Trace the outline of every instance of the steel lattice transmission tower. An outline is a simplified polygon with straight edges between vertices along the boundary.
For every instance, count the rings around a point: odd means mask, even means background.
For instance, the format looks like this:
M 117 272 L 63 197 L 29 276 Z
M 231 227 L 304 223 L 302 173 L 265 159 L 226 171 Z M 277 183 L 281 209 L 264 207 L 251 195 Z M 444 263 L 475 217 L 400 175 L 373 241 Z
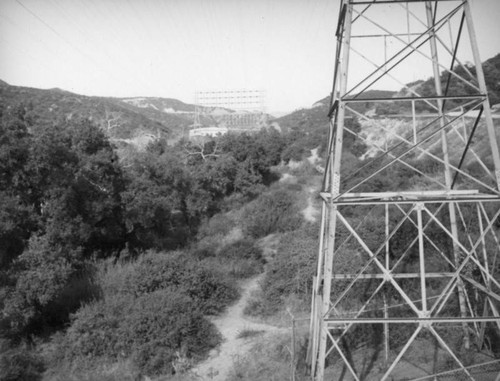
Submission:
M 468 0 L 407 1 L 397 0 L 342 0 L 340 5 L 334 79 L 330 108 L 329 152 L 321 195 L 323 201 L 317 275 L 313 288 L 309 358 L 313 380 L 329 379 L 360 380 L 474 378 L 481 372 L 500 373 L 500 364 L 492 354 L 500 351 L 500 267 L 498 230 L 500 210 L 500 160 L 496 136 Z M 353 143 L 364 141 L 370 148 L 360 163 L 352 160 Z M 396 94 L 378 91 L 389 83 L 397 84 L 401 90 Z M 430 80 L 407 84 L 417 69 L 419 78 Z M 473 64 L 462 59 L 472 57 Z

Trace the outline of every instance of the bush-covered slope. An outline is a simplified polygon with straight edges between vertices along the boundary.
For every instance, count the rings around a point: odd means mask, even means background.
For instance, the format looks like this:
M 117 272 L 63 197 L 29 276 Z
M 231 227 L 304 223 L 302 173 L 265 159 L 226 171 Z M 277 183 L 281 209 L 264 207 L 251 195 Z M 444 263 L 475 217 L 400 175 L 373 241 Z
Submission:
M 110 137 L 126 139 L 145 133 L 167 136 L 192 123 L 190 116 L 160 112 L 131 105 L 117 98 L 93 97 L 81 95 L 58 89 L 45 90 L 25 87 L 11 86 L 4 82 L 0 87 L 0 104 L 5 110 L 23 104 L 30 116 L 36 120 L 37 124 L 51 124 L 55 121 L 71 120 L 73 118 L 88 118 L 103 129 Z
M 273 120 L 279 124 L 283 131 L 298 129 L 305 130 L 313 134 L 316 129 L 325 128 L 328 124 L 328 119 L 327 115 L 329 110 L 330 95 L 313 104 L 312 107 L 297 110 L 289 114 Z M 485 74 L 485 79 L 489 93 L 490 103 L 494 105 L 500 102 L 500 53 L 484 62 L 482 66 Z M 377 113 L 392 114 L 411 112 L 411 105 L 403 109 L 399 107 L 388 108 L 386 104 L 373 102 L 359 102 L 349 106 L 363 114 L 370 111 Z M 370 90 L 356 97 L 360 99 L 401 96 L 409 96 L 408 90 L 402 89 L 398 92 L 396 91 L 378 90 Z M 434 78 L 429 78 L 426 80 L 421 80 L 407 85 L 422 95 L 435 95 L 434 84 Z M 455 77 L 451 76 L 449 88 L 449 94 L 471 94 L 471 89 L 465 86 Z M 458 74 L 467 78 L 467 75 L 461 67 L 457 65 L 454 70 Z M 441 81 L 444 89 L 446 86 L 448 76 L 447 72 L 441 75 Z M 469 64 L 468 68 L 475 75 L 475 68 Z M 425 108 L 416 111 L 427 111 Z
M 38 381 L 44 372 L 47 379 L 79 379 L 87 372 L 96 372 L 98 380 L 103 374 L 96 366 L 106 366 L 125 361 L 136 371 L 150 374 L 175 372 L 177 361 L 196 361 L 218 342 L 218 336 L 204 315 L 220 313 L 237 295 L 235 281 L 261 272 L 265 261 L 253 238 L 242 234 L 242 225 L 233 233 L 234 224 L 223 218 L 212 220 L 213 215 L 242 205 L 260 194 L 276 177 L 271 168 L 280 163 L 285 140 L 276 130 L 265 130 L 255 134 L 229 134 L 204 143 L 181 141 L 170 147 L 162 139 L 130 157 L 126 164 L 119 160 L 108 136 L 89 119 L 77 118 L 41 121 L 24 105 L 0 108 L 0 305 L 0 381 L 27 377 Z

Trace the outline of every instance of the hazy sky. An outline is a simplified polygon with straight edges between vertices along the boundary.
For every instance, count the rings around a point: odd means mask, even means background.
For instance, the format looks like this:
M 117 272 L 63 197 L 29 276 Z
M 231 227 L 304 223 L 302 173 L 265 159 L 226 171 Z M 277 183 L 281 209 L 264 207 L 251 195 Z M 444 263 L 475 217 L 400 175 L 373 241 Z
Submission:
M 330 93 L 335 45 L 334 37 L 340 0 L 0 0 L 0 78 L 13 85 L 47 88 L 57 87 L 81 94 L 124 97 L 139 96 L 155 96 L 176 98 L 189 103 L 193 103 L 196 90 L 245 88 L 266 90 L 268 106 L 269 111 L 287 111 L 309 105 Z M 500 0 L 471 0 L 482 60 L 500 53 Z

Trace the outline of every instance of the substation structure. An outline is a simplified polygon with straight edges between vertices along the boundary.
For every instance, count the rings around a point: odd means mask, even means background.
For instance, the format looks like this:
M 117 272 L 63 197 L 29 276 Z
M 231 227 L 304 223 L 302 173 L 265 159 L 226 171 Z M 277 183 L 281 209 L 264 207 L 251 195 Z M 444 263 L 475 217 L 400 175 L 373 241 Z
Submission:
M 333 86 L 330 108 L 329 152 L 322 189 L 322 214 L 317 273 L 314 282 L 308 359 L 313 380 L 373 380 L 490 380 L 500 373 L 500 267 L 498 230 L 500 223 L 500 156 L 470 8 L 469 0 L 409 1 L 342 0 L 340 4 Z M 366 143 L 369 148 L 362 161 L 353 160 L 354 144 Z M 387 87 L 390 82 L 402 89 L 396 94 L 373 90 Z M 424 80 L 408 84 L 408 76 L 416 72 Z M 465 61 L 462 56 L 473 57 L 473 63 Z M 407 117 L 390 118 L 395 114 Z
M 258 130 L 266 122 L 265 105 L 265 92 L 261 90 L 240 89 L 242 90 L 229 90 L 197 91 L 195 94 L 195 116 L 192 128 L 202 132 L 218 131 L 222 133 L 229 131 L 245 131 Z

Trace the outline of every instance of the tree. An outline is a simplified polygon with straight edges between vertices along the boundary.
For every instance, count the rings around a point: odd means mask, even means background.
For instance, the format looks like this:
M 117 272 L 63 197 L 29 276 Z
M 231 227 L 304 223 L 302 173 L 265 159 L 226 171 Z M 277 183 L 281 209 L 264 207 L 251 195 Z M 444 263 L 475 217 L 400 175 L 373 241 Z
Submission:
M 34 201 L 44 224 L 43 231 L 51 243 L 62 243 L 73 248 L 82 247 L 84 256 L 97 255 L 105 256 L 119 252 L 124 245 L 125 233 L 122 214 L 121 193 L 124 188 L 124 179 L 115 153 L 107 138 L 99 128 L 87 120 L 76 120 L 59 125 L 42 127 L 35 132 L 29 167 L 33 180 L 33 187 L 37 193 Z
M 9 114 L 2 113 L 0 121 L 0 243 L 0 268 L 5 269 L 14 258 L 21 254 L 32 230 L 36 229 L 36 219 L 29 203 L 31 190 L 30 176 L 26 168 L 29 158 L 29 150 L 31 139 L 28 130 L 28 124 L 24 118 L 25 113 L 22 108 Z
M 58 327 L 68 321 L 69 314 L 79 307 L 81 302 L 95 296 L 91 283 L 91 273 L 88 260 L 97 256 L 108 256 L 118 253 L 125 244 L 124 228 L 120 193 L 123 188 L 123 177 L 113 150 L 106 137 L 99 129 L 87 120 L 78 120 L 56 125 L 32 127 L 33 134 L 28 133 L 22 119 L 17 118 L 2 124 L 2 134 L 0 140 L 6 154 L 2 161 L 5 171 L 1 179 L 0 237 L 4 240 L 0 251 L 2 266 L 0 277 L 1 334 L 17 340 L 50 327 Z
M 186 199 L 191 187 L 190 178 L 184 169 L 179 157 L 171 152 L 167 151 L 159 156 L 153 153 L 147 152 L 139 154 L 127 172 L 127 186 L 122 194 L 125 210 L 125 219 L 127 230 L 127 238 L 132 248 L 140 248 L 173 249 L 185 244 L 190 232 L 189 219 L 186 203 Z
M 281 153 L 285 146 L 284 138 L 274 129 L 262 130 L 258 133 L 252 135 L 244 133 L 242 134 L 227 134 L 221 137 L 221 148 L 223 152 L 230 154 L 240 163 L 246 162 L 254 172 L 259 174 L 263 180 L 269 175 L 271 166 L 279 164 L 281 160 Z

